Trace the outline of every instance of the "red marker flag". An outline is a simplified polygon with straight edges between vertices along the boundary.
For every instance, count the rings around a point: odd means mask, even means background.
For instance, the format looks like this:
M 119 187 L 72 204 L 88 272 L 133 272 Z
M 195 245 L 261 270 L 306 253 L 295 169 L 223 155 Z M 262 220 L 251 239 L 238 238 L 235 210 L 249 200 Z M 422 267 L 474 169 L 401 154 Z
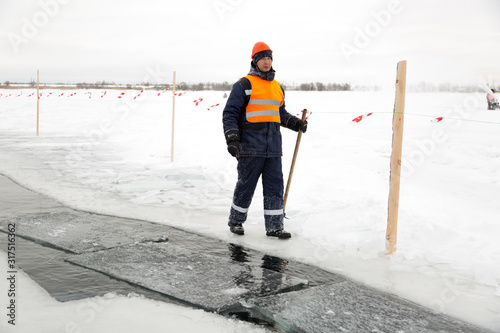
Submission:
M 352 120 L 354 122 L 358 123 L 365 118 L 373 114 L 374 113 L 367 113 L 369 114 L 362 115 L 357 117 Z

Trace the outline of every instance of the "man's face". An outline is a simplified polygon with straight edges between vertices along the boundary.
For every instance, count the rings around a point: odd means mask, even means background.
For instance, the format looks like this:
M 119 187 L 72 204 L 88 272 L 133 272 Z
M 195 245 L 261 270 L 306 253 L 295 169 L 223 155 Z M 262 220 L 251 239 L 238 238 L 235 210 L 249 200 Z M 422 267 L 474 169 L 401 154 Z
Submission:
M 263 57 L 256 64 L 258 68 L 261 72 L 267 72 L 271 69 L 272 65 L 272 59 L 269 57 Z

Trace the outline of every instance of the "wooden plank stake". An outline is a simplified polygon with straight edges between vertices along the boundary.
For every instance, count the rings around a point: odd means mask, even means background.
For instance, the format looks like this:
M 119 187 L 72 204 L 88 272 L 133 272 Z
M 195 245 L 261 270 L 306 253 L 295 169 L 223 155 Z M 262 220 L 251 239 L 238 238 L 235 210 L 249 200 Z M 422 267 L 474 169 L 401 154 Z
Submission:
M 296 143 L 293 157 L 291 166 L 287 183 L 284 197 L 283 210 L 285 216 L 286 216 L 285 209 L 292 178 L 293 173 L 297 156 L 301 139 L 302 134 L 302 130 L 299 130 Z M 307 109 L 302 110 L 302 116 L 301 121 L 305 121 L 307 113 Z
M 386 237 L 386 247 L 388 254 L 392 254 L 396 251 L 397 235 L 397 230 L 400 184 L 402 148 L 405 99 L 406 79 L 406 61 L 399 61 L 397 67 L 396 90 L 395 103 L 393 117 L 393 131 L 392 150 L 390 166 L 391 166 L 390 175 L 390 187 L 388 207 L 388 219 Z
M 39 91 L 39 70 L 37 70 L 37 127 L 37 136 L 39 136 L 39 102 L 40 98 Z
M 176 73 L 174 70 L 173 75 L 173 100 L 172 119 L 172 125 L 171 144 L 171 162 L 175 161 L 174 160 L 174 137 L 175 117 L 175 96 L 176 92 L 175 91 L 176 77 Z

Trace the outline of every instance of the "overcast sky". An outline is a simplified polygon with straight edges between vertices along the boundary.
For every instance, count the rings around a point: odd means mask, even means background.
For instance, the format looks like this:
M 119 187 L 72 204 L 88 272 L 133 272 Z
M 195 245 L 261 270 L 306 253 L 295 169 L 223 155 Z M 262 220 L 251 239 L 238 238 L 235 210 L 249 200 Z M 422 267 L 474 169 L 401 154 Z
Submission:
M 170 82 L 175 69 L 178 82 L 235 81 L 249 71 L 251 49 L 256 41 L 264 41 L 272 48 L 277 81 L 290 84 L 304 82 L 348 82 L 352 84 L 383 85 L 393 81 L 398 60 L 408 60 L 408 78 L 409 82 L 430 81 L 470 82 L 474 80 L 500 84 L 500 0 L 313 0 L 189 0 L 177 1 L 145 0 L 141 1 L 109 0 L 0 0 L 0 81 L 28 81 L 36 77 L 36 70 L 40 68 L 41 82 L 79 82 L 114 81 L 118 83 Z

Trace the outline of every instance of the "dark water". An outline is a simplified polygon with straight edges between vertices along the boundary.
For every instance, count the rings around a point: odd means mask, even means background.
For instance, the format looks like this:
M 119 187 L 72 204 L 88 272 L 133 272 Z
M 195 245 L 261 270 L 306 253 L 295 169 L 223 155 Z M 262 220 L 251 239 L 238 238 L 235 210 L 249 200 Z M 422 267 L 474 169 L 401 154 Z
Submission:
M 68 253 L 45 246 L 40 245 L 34 242 L 17 237 L 16 242 L 16 265 L 31 277 L 34 281 L 42 287 L 53 297 L 58 300 L 63 302 L 97 296 L 101 296 L 109 292 L 114 292 L 121 295 L 128 295 L 133 293 L 157 300 L 180 304 L 181 303 L 156 292 L 118 280 L 109 277 L 101 273 L 78 266 L 65 261 L 64 258 Z M 0 232 L 0 249 L 5 252 L 7 247 L 7 234 Z
M 104 274 L 69 263 L 64 259 L 69 253 L 19 237 L 16 237 L 16 262 L 19 267 L 48 292 L 51 296 L 60 301 L 67 301 L 102 295 L 111 292 L 124 295 L 131 293 L 141 294 L 149 298 L 178 303 L 159 293 L 115 279 L 111 278 Z M 310 286 L 325 284 L 342 280 L 339 276 L 314 267 L 265 254 L 233 244 L 229 244 L 216 240 L 185 232 L 172 228 L 169 234 L 169 242 L 195 251 L 227 258 L 245 265 L 261 267 L 308 280 Z M 5 252 L 7 248 L 7 234 L 0 231 L 0 249 Z

